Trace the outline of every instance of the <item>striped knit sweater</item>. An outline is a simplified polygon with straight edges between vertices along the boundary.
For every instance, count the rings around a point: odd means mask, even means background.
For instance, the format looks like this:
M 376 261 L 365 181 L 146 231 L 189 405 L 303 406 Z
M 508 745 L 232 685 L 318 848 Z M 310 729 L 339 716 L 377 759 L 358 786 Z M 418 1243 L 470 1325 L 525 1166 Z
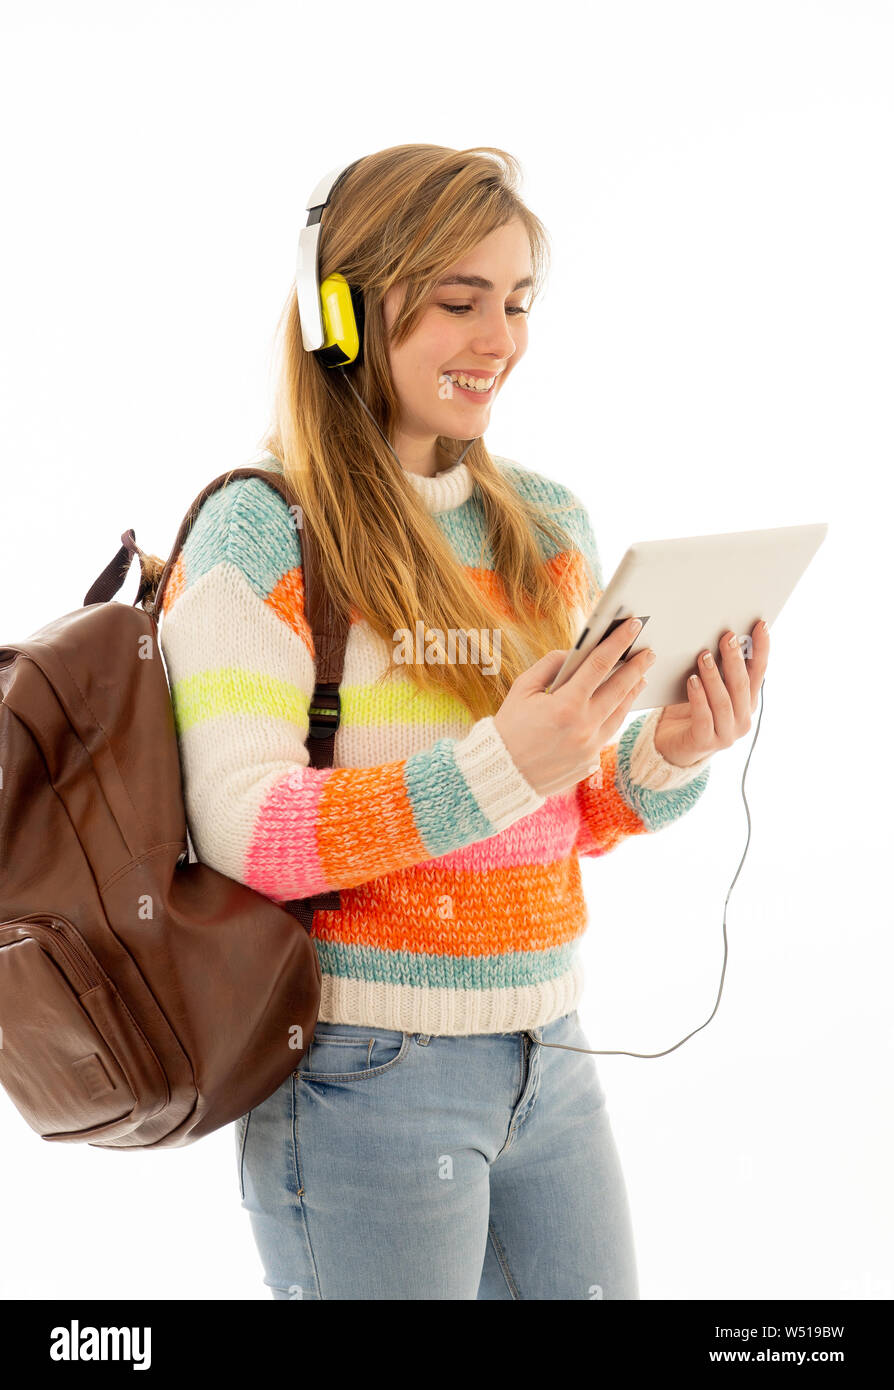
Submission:
M 658 755 L 651 735 L 661 710 L 639 714 L 601 754 L 599 769 L 569 790 L 546 798 L 526 783 L 490 717 L 477 720 L 451 695 L 423 696 L 405 675 L 375 684 L 392 659 L 389 648 L 352 609 L 332 768 L 311 768 L 305 743 L 314 678 L 313 643 L 305 615 L 300 540 L 285 500 L 259 479 L 232 481 L 206 500 L 174 564 L 164 599 L 159 638 L 171 685 L 190 837 L 199 860 L 279 902 L 340 889 L 342 911 L 317 911 L 313 934 L 322 973 L 320 1019 L 438 1035 L 514 1031 L 546 1024 L 576 1008 L 583 984 L 576 952 L 588 920 L 578 856 L 602 856 L 628 838 L 668 827 L 696 803 L 708 783 L 710 758 L 681 770 Z M 537 542 L 560 592 L 581 625 L 593 594 L 583 560 L 602 591 L 603 578 L 591 524 L 582 503 L 565 487 L 504 459 L 494 461 L 517 490 L 553 514 L 569 534 L 569 547 L 556 555 L 543 535 Z M 494 577 L 478 564 L 485 530 L 479 492 L 463 461 L 431 478 L 406 473 L 463 564 L 482 588 Z M 267 454 L 258 462 L 281 472 L 279 461 Z

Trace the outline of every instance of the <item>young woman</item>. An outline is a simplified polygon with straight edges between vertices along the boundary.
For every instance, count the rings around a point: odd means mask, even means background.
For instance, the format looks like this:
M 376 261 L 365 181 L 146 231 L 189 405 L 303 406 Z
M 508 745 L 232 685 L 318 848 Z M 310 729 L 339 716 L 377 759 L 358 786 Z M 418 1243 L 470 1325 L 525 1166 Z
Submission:
M 613 744 L 650 661 L 643 652 L 602 683 L 634 637 L 622 626 L 555 695 L 546 692 L 604 581 L 587 510 L 563 484 L 488 452 L 483 439 L 494 404 L 525 357 L 530 306 L 543 281 L 547 233 L 517 195 L 518 164 L 505 151 L 406 144 L 360 159 L 335 188 L 321 219 L 319 278 L 338 272 L 364 295 L 363 349 L 352 365 L 334 371 L 304 349 L 295 292 L 286 303 L 273 426 L 263 440 L 266 462 L 289 480 L 318 544 L 323 581 L 351 615 L 333 768 L 310 768 L 306 744 L 315 655 L 305 613 L 300 541 L 289 506 L 261 480 L 235 480 L 206 501 L 180 553 L 165 596 L 161 638 L 174 698 L 191 836 L 199 859 L 281 902 L 340 889 L 342 911 L 317 911 L 313 933 L 322 973 L 320 1022 L 294 1074 L 235 1126 L 239 1187 L 274 1299 L 638 1299 L 639 1293 L 628 1200 L 599 1077 L 576 1011 L 582 986 L 576 950 L 588 919 L 578 861 L 673 824 L 695 804 L 707 785 L 711 755 L 747 732 L 767 662 L 768 637 L 755 628 L 751 660 L 724 645 L 720 668 L 698 658 L 702 679 L 684 704 L 638 716 Z

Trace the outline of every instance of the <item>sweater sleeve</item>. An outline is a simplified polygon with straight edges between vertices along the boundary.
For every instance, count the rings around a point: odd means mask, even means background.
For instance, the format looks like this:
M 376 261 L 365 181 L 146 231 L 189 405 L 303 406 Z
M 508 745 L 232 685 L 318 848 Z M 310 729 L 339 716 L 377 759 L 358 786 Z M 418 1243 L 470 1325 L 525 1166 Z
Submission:
M 240 479 L 226 485 L 206 498 L 174 563 L 163 601 L 160 642 L 171 688 L 189 832 L 199 860 L 275 900 L 285 901 L 349 887 L 416 865 L 490 837 L 538 809 L 546 799 L 534 791 L 517 768 L 490 716 L 474 723 L 465 738 L 440 738 L 433 746 L 383 765 L 339 768 L 311 768 L 307 749 L 308 713 L 315 682 L 312 637 L 305 614 L 300 538 L 285 500 L 261 479 Z
M 654 832 L 672 824 L 695 805 L 708 784 L 711 755 L 684 769 L 668 762 L 655 748 L 654 733 L 662 711 L 660 707 L 639 714 L 623 732 L 619 740 L 601 748 L 599 768 L 576 785 L 575 792 L 580 821 L 574 848 L 579 855 L 597 856 L 608 852 L 629 836 Z M 578 564 L 568 568 L 579 577 L 571 592 L 578 599 L 585 619 L 596 605 L 604 587 L 601 562 L 590 518 L 581 501 L 569 492 L 570 514 L 566 525 L 578 555 Z

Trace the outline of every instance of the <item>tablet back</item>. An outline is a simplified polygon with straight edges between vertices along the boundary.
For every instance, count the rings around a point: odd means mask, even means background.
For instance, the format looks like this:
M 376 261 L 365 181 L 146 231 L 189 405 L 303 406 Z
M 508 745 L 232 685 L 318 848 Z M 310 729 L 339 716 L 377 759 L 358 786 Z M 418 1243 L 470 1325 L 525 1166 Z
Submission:
M 637 542 L 629 547 L 549 691 L 556 691 L 612 628 L 634 615 L 645 624 L 621 660 L 649 647 L 657 657 L 648 674 L 648 683 L 631 705 L 631 711 L 687 702 L 686 678 L 697 669 L 697 657 L 705 648 L 718 657 L 720 637 L 727 628 L 748 639 L 755 624 L 763 617 L 771 628 L 827 533 L 827 522 L 786 527 Z

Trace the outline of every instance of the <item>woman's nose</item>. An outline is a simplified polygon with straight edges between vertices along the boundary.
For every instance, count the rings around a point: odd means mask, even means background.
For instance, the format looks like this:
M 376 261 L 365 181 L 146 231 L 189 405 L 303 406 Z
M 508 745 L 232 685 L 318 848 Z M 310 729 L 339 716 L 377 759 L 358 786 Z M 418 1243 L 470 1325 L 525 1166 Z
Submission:
M 517 352 L 516 342 L 505 320 L 500 316 L 495 319 L 493 323 L 483 325 L 471 347 L 471 351 L 476 351 L 482 355 L 492 355 L 508 362 Z

